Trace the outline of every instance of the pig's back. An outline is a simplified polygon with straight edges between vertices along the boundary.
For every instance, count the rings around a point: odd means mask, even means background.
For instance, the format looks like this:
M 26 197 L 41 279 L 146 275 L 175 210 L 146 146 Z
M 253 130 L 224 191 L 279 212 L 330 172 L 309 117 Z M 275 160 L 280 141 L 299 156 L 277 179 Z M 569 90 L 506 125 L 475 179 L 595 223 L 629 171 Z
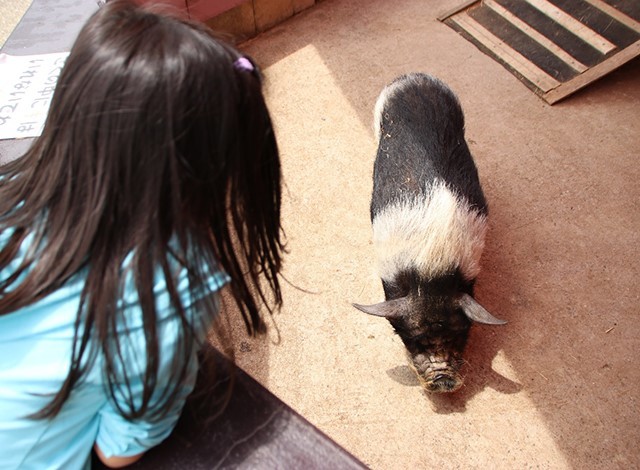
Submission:
M 374 169 L 374 188 L 371 206 L 372 220 L 378 212 L 388 205 L 405 201 L 414 201 L 427 198 L 434 185 L 443 183 L 459 197 L 463 197 L 471 206 L 482 213 L 486 213 L 486 203 L 480 185 L 476 168 L 464 138 L 464 116 L 457 97 L 442 81 L 428 75 L 415 73 L 400 77 L 383 89 L 376 104 L 374 126 L 379 142 Z

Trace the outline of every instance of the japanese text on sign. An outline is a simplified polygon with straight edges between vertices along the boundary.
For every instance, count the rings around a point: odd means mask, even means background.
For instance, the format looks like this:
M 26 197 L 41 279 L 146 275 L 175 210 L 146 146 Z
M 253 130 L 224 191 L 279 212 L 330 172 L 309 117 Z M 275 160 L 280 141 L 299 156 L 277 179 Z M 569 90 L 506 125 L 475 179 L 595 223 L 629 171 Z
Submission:
M 13 56 L 0 53 L 0 139 L 12 139 L 39 136 L 42 131 L 56 83 L 68 54 L 61 53 L 25 56 Z

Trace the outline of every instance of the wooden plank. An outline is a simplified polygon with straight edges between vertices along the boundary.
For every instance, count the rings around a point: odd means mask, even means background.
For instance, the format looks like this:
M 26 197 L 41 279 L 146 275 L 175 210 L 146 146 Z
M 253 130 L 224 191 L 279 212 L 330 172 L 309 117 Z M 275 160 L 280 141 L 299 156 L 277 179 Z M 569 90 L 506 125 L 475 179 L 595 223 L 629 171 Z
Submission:
M 496 0 L 502 5 L 528 24 L 533 26 L 538 32 L 552 41 L 563 50 L 568 51 L 577 60 L 588 67 L 592 66 L 602 61 L 603 55 L 587 43 L 573 34 L 565 28 L 559 26 L 553 19 L 523 0 Z
M 501 5 L 492 0 L 484 0 L 484 5 L 488 7 L 531 38 L 575 70 L 581 73 L 589 68 L 577 60 L 564 50 L 523 21 Z
M 549 75 L 519 53 L 507 45 L 500 39 L 470 17 L 467 12 L 463 12 L 449 19 L 454 22 L 473 37 L 485 47 L 503 61 L 545 93 L 559 86 L 561 83 Z
M 601 63 L 593 67 L 582 74 L 552 90 L 546 93 L 542 96 L 544 100 L 550 104 L 553 104 L 584 87 L 640 55 L 640 40 L 639 40 Z
M 466 9 L 474 4 L 479 2 L 481 0 L 467 0 L 457 6 L 449 9 L 440 14 L 437 18 L 439 21 L 444 22 L 445 20 L 461 11 Z
M 575 10 L 569 0 L 561 1 L 556 5 L 547 0 L 484 0 L 467 2 L 456 10 L 441 16 L 448 24 L 461 32 L 481 49 L 503 64 L 507 69 L 527 83 L 529 87 L 548 103 L 553 104 L 586 86 L 636 57 L 640 57 L 640 19 L 635 17 L 634 10 L 622 10 L 617 3 L 615 7 L 602 0 L 585 0 L 580 9 Z M 574 71 L 570 77 L 551 76 L 560 69 L 542 70 L 545 66 L 536 60 L 536 51 L 549 53 L 548 58 L 555 61 L 555 66 Z M 494 23 L 484 21 L 489 17 L 510 30 L 509 38 L 517 37 L 532 47 L 523 48 L 516 43 L 509 44 L 509 40 L 501 31 L 492 27 Z M 605 32 L 599 28 L 610 23 L 625 34 L 621 42 L 601 35 L 611 33 L 610 27 Z M 575 50 L 589 50 L 594 60 L 577 58 Z M 574 45 L 570 48 L 564 42 L 558 41 L 559 37 L 566 38 L 571 37 Z M 585 16 L 581 23 L 578 19 L 587 10 L 593 16 Z M 590 20 L 597 18 L 597 25 Z M 532 21 L 532 14 L 538 20 Z M 539 29 L 541 24 L 547 29 Z
M 467 11 L 470 17 L 496 36 L 508 46 L 524 57 L 547 74 L 560 82 L 565 82 L 576 76 L 580 72 L 577 72 L 564 62 L 528 36 L 509 22 L 489 8 L 483 5 L 481 8 L 472 8 Z M 511 10 L 516 12 L 519 10 Z M 546 20 L 551 21 L 547 17 Z
M 605 13 L 617 21 L 629 28 L 640 34 L 640 22 L 637 21 L 619 10 L 601 0 L 583 0 L 585 1 L 594 7 Z
M 530 4 L 565 28 L 569 30 L 603 54 L 607 54 L 615 50 L 616 46 L 582 23 L 546 0 L 525 0 Z

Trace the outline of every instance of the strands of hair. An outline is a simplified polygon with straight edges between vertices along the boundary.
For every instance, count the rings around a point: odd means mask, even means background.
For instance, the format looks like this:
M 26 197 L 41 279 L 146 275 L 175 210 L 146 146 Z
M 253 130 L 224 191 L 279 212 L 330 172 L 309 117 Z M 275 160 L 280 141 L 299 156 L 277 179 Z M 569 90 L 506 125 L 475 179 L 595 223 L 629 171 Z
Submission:
M 82 269 L 87 275 L 77 319 L 71 367 L 62 388 L 36 418 L 55 417 L 97 353 L 103 354 L 111 393 L 127 392 L 129 380 L 118 344 L 112 342 L 122 313 L 117 307 L 124 285 L 123 263 L 128 259 L 146 333 L 147 365 L 144 374 L 144 393 L 140 404 L 131 397 L 123 415 L 133 419 L 146 413 L 158 381 L 158 321 L 153 288 L 154 274 L 160 272 L 166 283 L 172 311 L 180 317 L 182 325 L 172 380 L 157 409 L 161 413 L 169 409 L 185 373 L 188 355 L 194 338 L 194 307 L 183 304 L 177 291 L 177 272 L 186 269 L 193 298 L 204 296 L 197 310 L 212 317 L 219 307 L 207 291 L 209 273 L 221 268 L 231 279 L 230 291 L 250 334 L 263 331 L 262 306 L 270 313 L 283 302 L 278 277 L 284 249 L 280 221 L 280 166 L 277 147 L 258 72 L 232 66 L 241 56 L 236 50 L 215 38 L 204 26 L 147 12 L 123 1 L 109 1 L 83 27 L 60 76 L 42 136 L 23 157 L 0 168 L 0 232 L 15 230 L 8 244 L 0 251 L 0 270 L 13 260 L 20 244 L 30 236 L 31 249 L 13 276 L 0 282 L 0 314 L 7 315 L 50 294 Z

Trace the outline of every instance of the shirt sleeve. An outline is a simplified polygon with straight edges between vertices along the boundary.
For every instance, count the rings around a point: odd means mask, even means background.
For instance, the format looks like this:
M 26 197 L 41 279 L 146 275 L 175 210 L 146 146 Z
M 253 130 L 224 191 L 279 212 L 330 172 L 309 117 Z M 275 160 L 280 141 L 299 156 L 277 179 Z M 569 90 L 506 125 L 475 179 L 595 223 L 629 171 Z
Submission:
M 114 403 L 110 399 L 99 412 L 100 422 L 96 442 L 103 454 L 107 457 L 115 456 L 124 457 L 135 455 L 144 452 L 157 445 L 167 438 L 175 426 L 179 418 L 187 397 L 191 392 L 194 386 L 197 373 L 197 358 L 193 357 L 189 365 L 186 379 L 179 389 L 178 395 L 173 403 L 172 408 L 160 417 L 155 419 L 139 419 L 131 421 L 122 416 Z M 132 391 L 141 394 L 142 390 L 142 384 L 139 380 L 132 387 Z M 158 387 L 155 392 L 161 392 Z
M 179 349 L 180 321 L 176 316 L 162 314 L 167 307 L 167 295 L 161 284 L 156 283 L 157 298 L 156 302 L 159 313 L 158 332 L 160 359 L 157 384 L 150 405 L 150 412 L 142 419 L 130 420 L 121 415 L 115 403 L 110 398 L 99 412 L 99 425 L 96 442 L 103 454 L 107 457 L 116 456 L 125 457 L 142 453 L 157 445 L 169 436 L 179 418 L 187 397 L 194 388 L 198 370 L 197 352 L 206 334 L 206 326 L 210 325 L 210 321 L 202 318 L 192 318 L 192 323 L 197 337 L 190 348 L 184 381 L 179 386 L 178 393 L 171 408 L 159 417 L 154 417 L 155 404 L 160 400 L 167 388 L 175 385 L 166 383 L 173 368 L 174 357 Z M 142 376 L 146 367 L 146 355 L 144 330 L 135 315 L 130 315 L 131 323 L 126 326 L 127 334 L 120 343 L 130 382 L 130 394 L 137 406 L 141 399 L 143 388 Z M 209 279 L 209 295 L 219 296 L 217 292 L 229 280 L 226 275 L 218 272 Z M 181 276 L 178 288 L 186 308 L 199 300 L 190 293 L 185 278 Z M 127 411 L 125 394 L 115 389 L 115 400 Z M 127 309 L 135 310 L 134 306 L 130 304 Z M 197 309 L 189 309 L 190 313 Z

